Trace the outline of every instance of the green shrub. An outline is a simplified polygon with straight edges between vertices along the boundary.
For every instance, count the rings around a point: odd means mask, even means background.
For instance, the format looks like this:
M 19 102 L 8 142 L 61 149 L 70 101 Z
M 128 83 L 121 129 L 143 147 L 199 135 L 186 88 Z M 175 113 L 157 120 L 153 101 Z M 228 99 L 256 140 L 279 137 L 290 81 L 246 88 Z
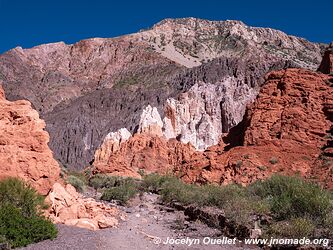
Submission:
M 40 195 L 32 188 L 19 179 L 13 178 L 9 178 L 0 182 L 0 242 L 8 243 L 12 247 L 21 247 L 36 242 L 47 239 L 52 239 L 56 237 L 57 233 L 56 227 L 42 215 L 42 210 L 47 207 L 44 202 L 44 198 Z
M 164 202 L 178 201 L 184 205 L 195 204 L 199 206 L 214 206 L 222 209 L 229 220 L 233 220 L 237 225 L 245 225 L 251 223 L 251 218 L 255 215 L 268 215 L 273 217 L 272 225 L 267 232 L 271 235 L 278 235 L 283 236 L 282 231 L 288 236 L 307 236 L 311 234 L 314 226 L 321 228 L 323 227 L 328 228 L 325 224 L 330 224 L 328 218 L 332 211 L 332 197 L 330 193 L 324 190 L 317 185 L 305 181 L 298 177 L 290 177 L 275 175 L 266 180 L 258 181 L 247 187 L 243 187 L 235 184 L 231 184 L 226 186 L 208 185 L 199 186 L 184 183 L 178 178 L 171 176 L 160 176 L 156 174 L 152 174 L 144 177 L 142 184 L 145 190 L 159 193 Z
M 24 216 L 29 217 L 40 214 L 42 209 L 48 208 L 44 202 L 44 197 L 38 194 L 31 186 L 16 178 L 8 178 L 0 182 L 0 205 L 2 206 L 8 204 L 10 204 L 21 210 Z
M 48 239 L 54 239 L 57 235 L 57 230 L 51 222 L 40 216 L 36 216 L 28 217 L 24 216 L 21 210 L 11 204 L 7 204 L 0 207 L 0 235 L 3 235 L 8 243 L 13 247 L 20 247 L 25 246 L 32 243 L 37 242 Z
M 272 157 L 269 161 L 272 165 L 273 163 L 273 165 L 278 163 L 278 159 L 274 157 Z
M 267 167 L 265 166 L 258 166 L 257 168 L 261 171 L 266 171 L 267 169 Z
M 179 180 L 176 177 L 168 175 L 164 175 L 162 176 L 158 174 L 153 173 L 153 174 L 146 175 L 144 176 L 142 186 L 145 191 L 153 192 L 157 193 L 156 192 L 160 191 L 163 184 L 167 182 L 167 183 L 176 182 L 178 183 Z
M 121 182 L 121 179 L 125 179 L 124 178 L 116 176 L 111 176 L 103 174 L 98 174 L 89 179 L 89 185 L 95 188 L 96 189 L 107 188 L 111 188 L 116 186 L 120 184 L 118 183 Z
M 298 217 L 300 218 L 294 218 L 290 220 L 285 221 L 281 221 L 274 223 L 268 228 L 267 235 L 276 237 L 295 238 L 311 237 L 313 235 L 316 225 L 310 219 L 306 218 Z
M 220 207 L 221 209 L 224 205 L 224 204 L 232 202 L 233 200 L 246 197 L 246 190 L 242 186 L 234 184 L 229 184 L 231 185 L 223 186 L 218 186 L 212 185 L 202 186 L 202 193 L 205 198 L 203 199 L 205 200 L 204 205 Z
M 120 202 L 121 204 L 125 204 L 127 203 L 129 199 L 133 198 L 139 191 L 138 186 L 134 181 L 131 181 L 127 180 L 119 185 L 111 188 L 106 189 L 103 193 L 101 199 L 107 201 L 116 200 Z
M 76 188 L 77 191 L 82 192 L 85 190 L 85 184 L 83 180 L 78 177 L 74 175 L 69 175 L 67 178 L 66 182 L 72 185 L 72 186 Z
M 187 205 L 195 203 L 204 203 L 202 200 L 202 193 L 201 195 L 199 186 L 186 184 L 177 179 L 165 181 L 161 187 L 160 195 L 161 193 L 162 198 L 165 202 L 178 201 L 184 204 L 185 205 Z
M 332 198 L 331 194 L 315 184 L 310 183 L 303 180 L 299 177 L 294 177 L 274 175 L 269 179 L 262 181 L 258 181 L 249 187 L 251 193 L 260 197 L 261 199 L 269 201 L 273 214 L 278 220 L 282 220 L 300 217 L 307 217 L 321 221 L 325 220 L 327 214 L 332 211 Z

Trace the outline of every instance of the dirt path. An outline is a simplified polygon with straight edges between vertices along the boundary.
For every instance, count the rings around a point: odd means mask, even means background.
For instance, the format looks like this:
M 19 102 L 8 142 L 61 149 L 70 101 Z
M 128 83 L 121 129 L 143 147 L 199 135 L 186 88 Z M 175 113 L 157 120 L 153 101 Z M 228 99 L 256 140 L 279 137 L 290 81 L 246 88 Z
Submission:
M 53 250 L 77 249 L 84 250 L 96 250 L 147 249 L 199 249 L 228 249 L 232 250 L 241 249 L 247 249 L 243 247 L 235 245 L 223 245 L 203 244 L 204 237 L 209 237 L 213 239 L 223 238 L 218 230 L 210 228 L 199 222 L 187 222 L 183 212 L 174 210 L 158 204 L 158 196 L 153 194 L 145 194 L 140 198 L 135 199 L 131 207 L 121 207 L 127 215 L 127 220 L 121 223 L 118 228 L 101 230 L 95 232 L 83 229 L 70 227 L 62 225 L 58 225 L 59 231 L 59 236 L 53 241 L 48 240 L 23 248 L 27 250 L 40 250 L 44 249 Z M 182 239 L 187 242 L 183 244 L 164 244 L 169 236 L 170 239 Z M 198 239 L 190 246 L 189 245 L 191 239 Z

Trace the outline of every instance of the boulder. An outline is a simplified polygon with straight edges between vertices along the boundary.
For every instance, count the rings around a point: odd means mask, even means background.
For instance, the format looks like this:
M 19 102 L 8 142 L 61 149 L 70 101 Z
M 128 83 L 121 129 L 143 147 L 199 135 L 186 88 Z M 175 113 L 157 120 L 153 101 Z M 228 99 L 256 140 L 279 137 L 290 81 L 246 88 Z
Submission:
M 81 194 L 77 193 L 74 187 L 69 184 L 65 187 L 58 183 L 55 183 L 51 191 L 47 197 L 47 200 L 51 205 L 47 215 L 55 223 L 60 223 L 72 226 L 82 227 L 87 229 L 94 230 L 111 227 L 114 227 L 118 225 L 118 217 L 120 216 L 120 212 L 114 207 L 109 206 L 100 202 L 98 202 L 91 198 L 84 198 Z

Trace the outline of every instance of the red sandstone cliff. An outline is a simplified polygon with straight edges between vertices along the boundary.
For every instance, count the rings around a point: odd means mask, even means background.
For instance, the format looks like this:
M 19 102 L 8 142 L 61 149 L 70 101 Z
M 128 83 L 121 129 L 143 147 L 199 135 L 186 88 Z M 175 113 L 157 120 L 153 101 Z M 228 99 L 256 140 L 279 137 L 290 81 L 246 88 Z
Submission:
M 29 102 L 23 100 L 12 102 L 6 100 L 3 89 L 0 84 L 0 179 L 11 176 L 21 178 L 32 184 L 40 193 L 45 194 L 50 190 L 52 186 L 59 178 L 60 168 L 47 144 L 49 140 L 49 134 L 44 130 L 45 126 L 44 121 L 39 118 L 38 112 L 34 110 Z
M 232 144 L 238 144 L 243 146 L 233 147 L 227 151 L 228 147 L 221 141 L 219 145 L 213 146 L 202 152 L 195 151 L 193 147 L 181 143 L 175 140 L 168 141 L 164 138 L 145 134 L 136 134 L 120 144 L 119 148 L 102 164 L 95 164 L 96 171 L 114 174 L 136 176 L 138 169 L 143 169 L 147 172 L 173 172 L 182 177 L 183 181 L 202 183 L 212 182 L 222 184 L 233 182 L 244 184 L 250 183 L 255 180 L 267 177 L 273 173 L 294 174 L 299 174 L 307 178 L 315 178 L 330 186 L 333 182 L 332 170 L 333 166 L 327 155 L 330 151 L 333 121 L 332 117 L 333 103 L 333 90 L 330 76 L 302 69 L 289 69 L 273 72 L 266 77 L 266 82 L 255 102 L 248 107 L 246 116 L 240 125 L 232 130 L 227 138 L 238 138 L 239 142 L 232 141 Z

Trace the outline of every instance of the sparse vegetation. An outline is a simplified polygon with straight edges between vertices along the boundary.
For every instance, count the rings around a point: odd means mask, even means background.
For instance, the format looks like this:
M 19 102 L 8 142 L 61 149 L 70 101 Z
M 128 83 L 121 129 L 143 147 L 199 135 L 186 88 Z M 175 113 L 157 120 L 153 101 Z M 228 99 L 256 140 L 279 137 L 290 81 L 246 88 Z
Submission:
M 286 237 L 284 238 L 291 237 L 300 238 L 307 237 L 311 237 L 313 234 L 315 227 L 314 223 L 310 220 L 306 218 L 300 218 L 297 218 L 286 221 L 280 221 L 276 223 L 275 223 L 270 227 L 268 229 L 268 233 L 267 231 L 268 236 L 277 237 Z
M 272 165 L 273 163 L 273 165 L 278 163 L 278 159 L 276 157 L 272 157 L 269 161 Z
M 268 200 L 270 205 L 270 210 L 274 218 L 278 220 L 286 220 L 294 218 L 301 218 L 308 217 L 308 218 L 321 223 L 326 219 L 326 216 L 332 212 L 332 197 L 330 193 L 324 190 L 318 185 L 306 182 L 299 177 L 292 177 L 275 175 L 269 179 L 261 181 L 258 181 L 248 187 L 251 196 L 255 196 L 260 197 L 261 200 Z
M 125 178 L 127 179 L 124 179 L 120 182 L 115 182 L 115 186 L 110 188 L 105 189 L 102 195 L 101 199 L 107 201 L 116 200 L 120 202 L 121 204 L 125 204 L 139 192 L 139 185 L 135 180 L 130 178 Z
M 265 166 L 258 166 L 257 168 L 261 171 L 266 171 L 267 169 L 267 167 Z
M 83 192 L 85 189 L 85 182 L 77 176 L 73 175 L 69 175 L 67 178 L 66 182 L 70 184 L 79 192 Z
M 235 184 L 224 186 L 207 185 L 201 186 L 186 184 L 180 180 L 172 176 L 159 176 L 155 174 L 145 176 L 143 183 L 145 190 L 156 192 L 160 194 L 164 202 L 171 202 L 176 201 L 185 205 L 196 204 L 199 206 L 214 206 L 223 209 L 227 218 L 237 224 L 246 225 L 251 225 L 251 217 L 254 215 L 265 215 L 273 218 L 271 225 L 265 227 L 265 234 L 271 236 L 291 236 L 296 237 L 303 235 L 302 237 L 311 235 L 314 227 L 318 228 L 325 227 L 325 221 L 330 221 L 331 215 L 333 210 L 332 203 L 333 200 L 331 194 L 315 184 L 309 183 L 298 177 L 289 177 L 276 175 L 266 180 L 258 181 L 247 187 L 243 187 Z
M 137 194 L 143 191 L 156 193 L 160 194 L 163 202 L 168 203 L 178 202 L 184 205 L 192 205 L 217 207 L 223 210 L 227 219 L 234 222 L 235 224 L 252 227 L 253 225 L 253 216 L 262 216 L 271 218 L 269 224 L 262 226 L 265 237 L 277 236 L 300 237 L 310 237 L 314 233 L 314 228 L 328 231 L 333 234 L 331 227 L 333 207 L 333 199 L 331 194 L 317 185 L 303 180 L 299 177 L 295 177 L 275 175 L 269 179 L 257 181 L 247 187 L 231 184 L 226 186 L 208 185 L 199 186 L 192 184 L 186 184 L 177 177 L 169 175 L 148 174 L 150 175 L 143 175 L 143 181 L 138 181 L 133 179 L 102 175 L 97 175 L 90 180 L 90 185 L 103 190 L 102 199 L 108 201 L 113 200 L 117 200 L 124 204 Z
M 236 167 L 239 168 L 243 165 L 243 161 L 242 160 L 238 160 L 236 163 Z
M 56 237 L 57 233 L 56 227 L 42 215 L 43 209 L 48 208 L 44 202 L 44 198 L 40 195 L 31 187 L 19 179 L 13 178 L 9 178 L 0 182 L 0 243 L 4 243 L 14 248 L 18 247 L 22 247 L 32 243 L 47 239 L 52 239 Z
M 102 191 L 102 195 L 101 199 L 106 201 L 110 201 L 114 200 L 118 201 L 122 204 L 126 204 L 129 199 L 133 198 L 136 194 L 140 192 L 141 187 L 139 181 L 132 178 L 128 178 L 117 176 L 111 176 L 103 174 L 98 174 L 89 179 L 89 185 L 101 191 Z

